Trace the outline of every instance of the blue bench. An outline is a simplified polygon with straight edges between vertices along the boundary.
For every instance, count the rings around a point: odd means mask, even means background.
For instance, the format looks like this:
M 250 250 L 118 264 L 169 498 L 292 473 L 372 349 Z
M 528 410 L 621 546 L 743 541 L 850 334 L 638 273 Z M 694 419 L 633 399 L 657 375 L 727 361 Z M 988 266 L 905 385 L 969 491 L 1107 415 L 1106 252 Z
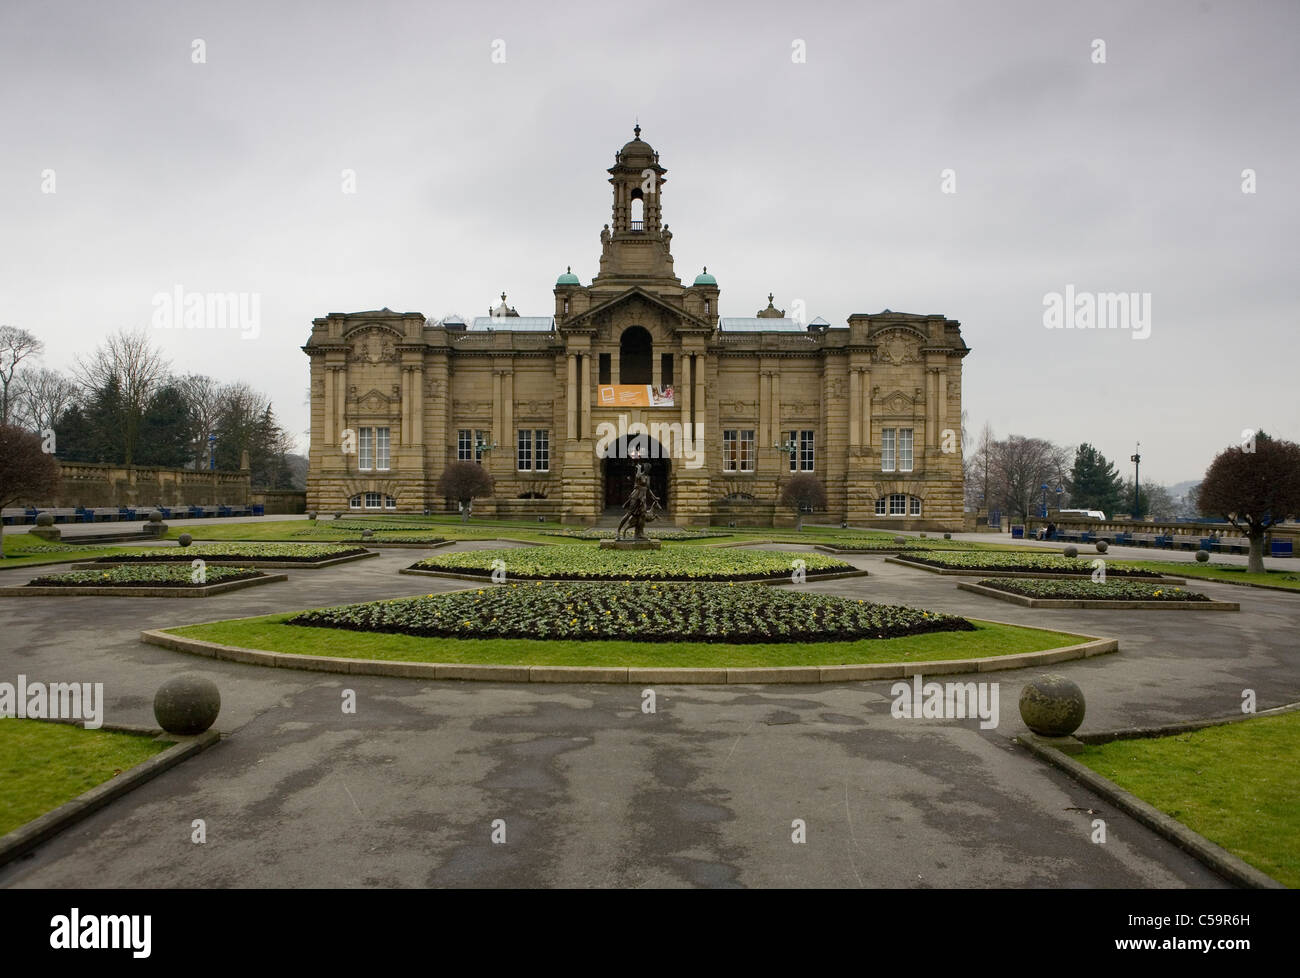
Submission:
M 1275 557 L 1293 557 L 1293 542 L 1290 540 L 1282 540 L 1274 539 L 1271 541 L 1270 556 Z
M 1025 535 L 1025 529 L 1023 525 L 1011 526 L 1011 535 L 1012 539 L 1023 539 Z

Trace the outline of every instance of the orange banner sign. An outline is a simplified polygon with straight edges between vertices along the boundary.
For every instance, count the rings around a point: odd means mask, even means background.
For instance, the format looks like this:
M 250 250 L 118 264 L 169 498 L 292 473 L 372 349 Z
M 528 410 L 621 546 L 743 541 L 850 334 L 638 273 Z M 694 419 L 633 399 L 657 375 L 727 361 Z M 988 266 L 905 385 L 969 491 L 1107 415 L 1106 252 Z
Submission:
M 598 403 L 600 407 L 612 407 L 616 408 L 631 407 L 675 407 L 673 387 L 654 388 L 650 385 L 598 385 Z

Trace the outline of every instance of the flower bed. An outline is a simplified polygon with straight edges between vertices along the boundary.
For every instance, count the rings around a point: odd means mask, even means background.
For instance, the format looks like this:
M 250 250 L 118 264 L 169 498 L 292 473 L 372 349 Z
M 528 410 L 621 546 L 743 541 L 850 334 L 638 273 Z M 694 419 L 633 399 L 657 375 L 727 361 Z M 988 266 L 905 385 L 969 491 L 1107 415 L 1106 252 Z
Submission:
M 367 553 L 364 548 L 352 545 L 242 542 L 220 543 L 203 542 L 187 547 L 164 547 L 135 551 L 116 552 L 96 559 L 96 563 L 133 563 L 190 562 L 195 559 L 231 561 L 246 560 L 311 563 Z
M 1088 577 L 1092 572 L 1092 561 L 1098 557 L 1069 558 L 1059 554 L 1020 552 L 932 552 L 924 554 L 907 553 L 904 560 L 945 570 L 1004 571 L 1033 573 L 1077 574 Z M 1132 564 L 1105 560 L 1106 576 L 1152 576 L 1151 572 Z
M 262 572 L 252 568 L 212 567 L 205 568 L 204 581 L 199 583 L 192 582 L 192 570 L 190 566 L 139 565 L 98 570 L 68 571 L 34 578 L 27 587 L 67 587 L 71 588 L 94 587 L 151 588 L 202 588 L 217 584 L 262 577 Z
M 795 568 L 795 560 L 802 560 L 809 579 L 829 573 L 856 572 L 852 565 L 823 555 L 725 549 L 687 548 L 653 551 L 629 551 L 601 550 L 588 546 L 559 544 L 539 547 L 482 550 L 437 555 L 418 562 L 410 569 L 490 577 L 495 561 L 504 564 L 507 579 L 705 581 L 751 581 L 789 578 Z
M 1149 582 L 1121 581 L 1109 581 L 1102 583 L 1083 581 L 999 578 L 979 580 L 976 585 L 1036 599 L 1069 599 L 1127 601 L 1205 602 L 1211 600 L 1201 593 Z
M 665 541 L 678 541 L 730 536 L 730 532 L 719 531 L 647 528 L 644 532 L 647 538 Z M 617 530 L 612 528 L 589 528 L 584 530 L 558 529 L 539 531 L 546 535 L 585 540 L 611 540 L 616 538 Z
M 743 644 L 782 641 L 799 642 L 880 639 L 942 631 L 974 631 L 974 625 L 962 618 L 899 606 L 882 605 L 804 591 L 774 589 L 752 584 L 662 584 L 626 581 L 575 586 L 556 582 L 512 584 L 442 594 L 313 610 L 288 619 L 285 624 L 427 637 L 594 640 L 633 639 L 646 642 L 697 642 Z

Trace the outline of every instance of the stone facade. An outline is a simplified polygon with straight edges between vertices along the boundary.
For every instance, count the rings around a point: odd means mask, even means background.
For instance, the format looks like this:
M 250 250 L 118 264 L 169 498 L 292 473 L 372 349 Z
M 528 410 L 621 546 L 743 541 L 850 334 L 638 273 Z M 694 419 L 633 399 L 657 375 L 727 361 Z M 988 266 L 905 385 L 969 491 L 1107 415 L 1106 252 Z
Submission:
M 842 326 L 787 317 L 771 303 L 751 319 L 719 317 L 719 288 L 707 269 L 688 286 L 674 273 L 670 227 L 661 220 L 666 171 L 638 131 L 608 170 L 613 196 L 612 221 L 600 232 L 599 272 L 587 287 L 569 272 L 557 281 L 553 317 L 521 317 L 502 299 L 486 318 L 433 322 L 414 312 L 333 313 L 315 320 L 305 349 L 311 363 L 311 442 L 307 508 L 321 511 L 442 512 L 450 506 L 433 489 L 447 463 L 467 456 L 487 466 L 496 480 L 495 497 L 475 504 L 475 514 L 592 523 L 619 506 L 636 453 L 651 466 L 654 484 L 675 524 L 788 524 L 794 516 L 772 505 L 792 471 L 810 471 L 826 485 L 830 506 L 814 519 L 901 528 L 960 529 L 962 525 L 961 367 L 967 352 L 958 323 L 941 315 L 855 314 Z M 651 391 L 634 407 L 601 406 L 611 384 Z M 650 405 L 671 386 L 671 406 Z

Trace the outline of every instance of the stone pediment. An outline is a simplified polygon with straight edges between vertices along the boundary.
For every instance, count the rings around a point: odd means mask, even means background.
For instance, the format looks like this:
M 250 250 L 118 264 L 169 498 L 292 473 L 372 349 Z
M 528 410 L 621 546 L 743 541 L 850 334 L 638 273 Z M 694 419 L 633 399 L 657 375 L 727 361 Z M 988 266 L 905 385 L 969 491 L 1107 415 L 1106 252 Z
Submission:
M 894 326 L 883 329 L 871 337 L 871 341 L 876 347 L 872 357 L 873 363 L 880 363 L 898 365 L 922 361 L 921 349 L 925 338 L 912 328 Z
M 650 312 L 659 313 L 668 323 L 692 329 L 711 330 L 711 325 L 648 291 L 639 287 L 633 287 L 614 297 L 574 316 L 562 325 L 563 330 L 599 328 L 611 322 L 615 313 L 630 305 L 638 305 Z
M 364 410 L 375 412 L 381 412 L 391 408 L 396 408 L 400 400 L 400 388 L 394 386 L 391 395 L 383 392 L 376 388 L 372 388 L 364 393 L 360 393 L 357 387 L 351 388 L 348 400 Z
M 919 398 L 910 395 L 900 390 L 895 390 L 881 395 L 879 400 L 881 413 L 887 415 L 897 415 L 910 416 L 914 414 Z

